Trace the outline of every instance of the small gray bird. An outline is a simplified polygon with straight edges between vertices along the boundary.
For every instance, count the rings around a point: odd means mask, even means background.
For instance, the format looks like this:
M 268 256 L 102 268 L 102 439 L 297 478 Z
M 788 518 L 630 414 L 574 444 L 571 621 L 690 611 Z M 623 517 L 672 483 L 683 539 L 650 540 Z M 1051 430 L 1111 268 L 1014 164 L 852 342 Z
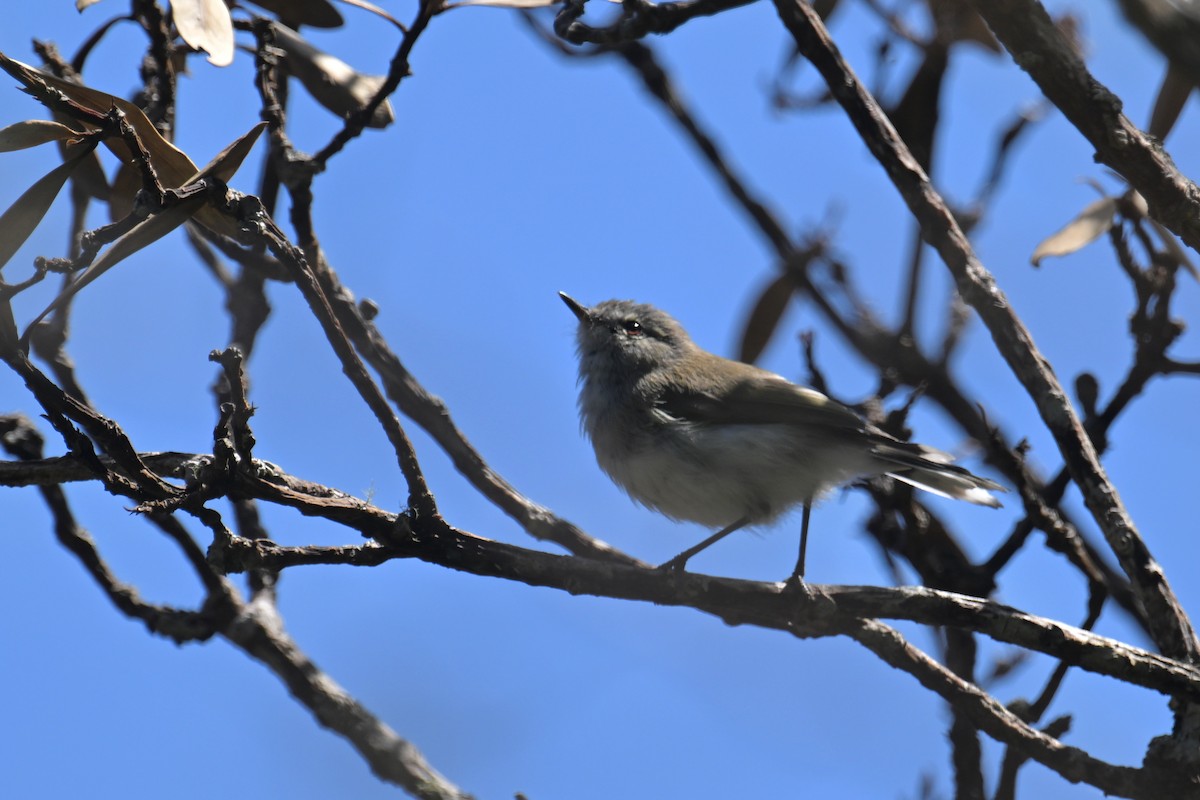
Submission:
M 830 488 L 864 477 L 884 475 L 939 495 L 993 507 L 1001 505 L 989 490 L 1005 490 L 1000 485 L 950 463 L 950 456 L 930 448 L 899 440 L 866 422 L 853 410 L 812 389 L 798 386 L 778 375 L 750 365 L 721 358 L 698 347 L 675 319 L 652 306 L 623 300 L 608 300 L 589 309 L 560 291 L 560 296 L 579 320 L 578 336 L 581 420 L 603 470 L 636 501 L 675 519 L 692 521 L 721 530 L 659 567 L 682 570 L 691 557 L 743 526 L 768 523 L 793 506 L 804 504 L 800 548 L 793 577 L 803 578 L 811 503 Z

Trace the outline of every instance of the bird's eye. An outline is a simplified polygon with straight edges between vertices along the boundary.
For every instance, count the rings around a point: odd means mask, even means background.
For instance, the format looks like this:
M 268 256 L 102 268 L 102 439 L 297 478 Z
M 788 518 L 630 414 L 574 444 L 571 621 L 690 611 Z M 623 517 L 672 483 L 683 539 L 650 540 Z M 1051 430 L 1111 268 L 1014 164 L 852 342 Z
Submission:
M 642 325 L 636 320 L 627 320 L 621 324 L 625 333 L 627 336 L 641 336 L 644 332 Z

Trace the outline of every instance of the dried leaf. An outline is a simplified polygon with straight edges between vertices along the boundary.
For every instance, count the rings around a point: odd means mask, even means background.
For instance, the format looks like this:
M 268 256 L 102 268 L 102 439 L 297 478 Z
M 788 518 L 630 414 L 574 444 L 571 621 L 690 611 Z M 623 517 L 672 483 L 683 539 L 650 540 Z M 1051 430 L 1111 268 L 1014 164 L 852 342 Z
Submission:
M 82 163 L 84 156 L 80 155 L 56 167 L 36 182 L 17 199 L 0 217 L 0 269 L 4 266 L 24 243 L 43 218 L 72 172 Z
M 739 346 L 739 360 L 748 363 L 754 363 L 764 351 L 780 322 L 795 289 L 795 284 L 787 273 L 781 273 L 768 283 L 759 296 L 747 320 Z
M 266 126 L 266 122 L 259 122 L 251 130 L 228 146 L 207 165 L 184 181 L 184 186 L 211 175 L 227 183 L 239 168 Z M 127 216 L 133 209 L 136 196 L 143 186 L 139 170 L 131 162 L 120 165 L 113 178 L 111 194 L 109 198 L 109 219 L 114 222 Z M 230 236 L 236 234 L 235 223 L 212 207 L 205 207 L 196 213 L 194 221 L 211 230 Z
M 76 0 L 76 8 L 78 12 L 82 12 L 86 8 L 99 2 L 101 0 Z
M 11 352 L 18 346 L 18 334 L 15 319 L 13 314 L 9 297 L 0 295 L 0 352 Z
M 353 6 L 365 11 L 375 14 L 388 21 L 403 31 L 407 31 L 406 26 L 396 19 L 385 10 L 365 0 L 340 0 L 345 4 Z
M 27 120 L 0 129 L 0 152 L 8 152 L 25 149 L 53 141 L 64 141 L 76 138 L 81 134 L 64 125 L 47 120 Z
M 0 54 L 0 67 L 23 84 L 27 91 L 50 109 L 64 111 L 47 87 L 55 89 L 81 108 L 99 114 L 106 114 L 113 104 L 123 112 L 147 151 L 165 188 L 178 188 L 197 171 L 196 165 L 181 151 L 165 140 L 141 109 L 129 101 L 91 88 L 67 82 Z M 120 138 L 105 139 L 105 145 L 123 162 L 131 160 L 131 155 Z M 93 129 L 85 119 L 80 119 L 83 126 Z
M 42 320 L 68 301 L 88 285 L 125 258 L 155 242 L 192 218 L 207 202 L 206 193 L 198 192 L 168 209 L 147 218 L 119 238 L 93 262 L 79 278 L 63 290 L 54 301 L 31 322 L 21 340 L 27 340 L 34 327 Z
M 1077 216 L 1061 229 L 1040 243 L 1031 257 L 1031 261 L 1034 266 L 1040 266 L 1040 261 L 1046 257 L 1067 255 L 1077 251 L 1106 233 L 1114 224 L 1114 215 L 1119 198 L 1103 197 L 1084 208 Z
M 1200 283 L 1200 272 L 1192 262 L 1187 252 L 1179 243 L 1175 235 L 1155 220 L 1148 219 L 1170 257 L 1196 280 Z
M 1169 63 L 1168 68 L 1158 92 L 1152 112 L 1147 132 L 1161 140 L 1165 139 L 1174 126 L 1189 96 L 1196 87 L 1196 84 L 1187 71 Z
M 374 76 L 361 74 L 341 60 L 314 47 L 287 26 L 275 24 L 275 42 L 286 54 L 288 67 L 315 100 L 342 118 L 356 111 L 371 100 L 386 80 L 385 76 Z M 375 110 L 368 127 L 382 128 L 394 121 L 394 113 L 390 102 L 386 101 Z
M 249 0 L 250 2 L 275 14 L 278 19 L 286 24 L 294 26 L 306 26 L 320 28 L 337 28 L 343 25 L 344 21 L 338 10 L 327 0 Z
M 521 9 L 528 9 L 546 7 L 556 4 L 562 0 L 461 0 L 461 2 L 446 3 L 442 9 L 444 11 L 459 7 L 474 6 L 482 6 Z
M 141 110 L 135 105 L 123 99 L 97 90 L 63 81 L 0 54 L 0 67 L 22 83 L 28 92 L 52 109 L 63 110 L 46 87 L 51 87 L 69 98 L 78 108 L 104 114 L 114 105 L 123 112 L 146 150 L 164 188 L 178 189 L 194 181 L 201 172 L 188 156 L 165 140 Z M 241 143 L 247 150 L 261 131 L 261 126 L 257 126 L 214 161 L 220 160 L 220 170 L 214 174 L 218 177 L 226 173 L 231 177 L 247 153 L 236 154 L 230 152 Z M 201 208 L 195 215 L 195 222 L 221 235 L 236 235 L 236 224 L 213 208 Z M 119 138 L 109 138 L 104 142 L 123 164 L 134 164 L 131 154 Z M 90 127 L 85 120 L 79 120 L 86 127 Z M 118 208 L 122 201 L 117 198 Z
M 234 37 L 231 16 L 223 0 L 171 0 L 172 12 L 176 27 L 184 41 L 193 48 L 207 52 L 209 62 L 217 66 L 226 66 L 232 63 L 234 52 Z
M 136 195 L 142 187 L 142 181 L 139 169 L 132 162 L 127 162 L 120 165 L 113 177 L 108 201 L 110 221 L 114 222 L 123 218 L 132 212 Z
M 268 123 L 260 122 L 224 149 L 205 167 L 186 179 L 182 185 L 189 185 L 207 177 L 212 176 L 224 182 L 232 178 Z M 214 232 L 225 236 L 234 237 L 237 233 L 237 223 L 211 205 L 204 205 L 194 214 L 194 222 Z
M 223 182 L 229 181 L 237 171 L 263 131 L 267 126 L 267 122 L 258 122 L 249 131 L 222 150 L 212 161 L 197 173 L 188 183 L 210 176 L 214 177 Z
M 1143 196 L 1137 191 L 1130 187 L 1121 197 L 1116 208 L 1124 219 L 1139 220 L 1148 218 L 1149 210 L 1148 205 Z
M 110 190 L 98 153 L 85 142 L 76 141 L 60 142 L 60 151 L 64 161 L 72 159 L 85 148 L 88 152 L 83 161 L 70 179 L 89 196 L 103 202 L 107 202 Z
M 921 62 L 900 100 L 888 113 L 893 125 L 923 168 L 929 169 L 940 112 L 940 102 L 948 64 L 948 51 L 940 46 L 925 49 Z
M 199 192 L 184 199 L 170 208 L 153 215 L 144 220 L 118 239 L 94 261 L 81 278 L 72 285 L 73 294 L 94 280 L 102 273 L 129 256 L 161 238 L 190 219 L 207 200 L 206 194 Z
M 89 151 L 83 162 L 72 176 L 71 181 L 88 196 L 106 203 L 109 195 L 109 186 L 99 156 L 94 147 L 79 138 L 87 128 L 61 112 L 52 112 L 53 121 L 73 131 L 73 137 L 56 142 L 63 161 L 70 160 L 83 150 Z

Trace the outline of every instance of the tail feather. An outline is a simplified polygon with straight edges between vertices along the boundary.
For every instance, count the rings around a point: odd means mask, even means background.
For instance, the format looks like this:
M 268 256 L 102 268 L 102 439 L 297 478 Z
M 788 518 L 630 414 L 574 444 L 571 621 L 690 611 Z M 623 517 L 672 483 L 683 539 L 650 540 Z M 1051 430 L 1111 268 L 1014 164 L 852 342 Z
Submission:
M 1002 504 L 990 491 L 1007 491 L 1004 487 L 995 482 L 975 475 L 962 467 L 952 464 L 950 456 L 937 450 L 919 445 L 890 441 L 877 443 L 873 454 L 889 465 L 895 464 L 896 468 L 889 469 L 884 473 L 897 480 L 940 496 L 967 501 L 975 504 L 998 508 Z

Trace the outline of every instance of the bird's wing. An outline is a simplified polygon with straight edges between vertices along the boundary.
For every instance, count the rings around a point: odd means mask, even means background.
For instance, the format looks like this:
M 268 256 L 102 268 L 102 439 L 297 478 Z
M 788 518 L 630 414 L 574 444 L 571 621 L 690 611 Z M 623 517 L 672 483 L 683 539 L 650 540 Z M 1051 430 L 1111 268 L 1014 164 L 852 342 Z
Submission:
M 706 391 L 694 390 L 692 381 L 677 381 L 657 397 L 655 404 L 657 408 L 675 418 L 700 423 L 749 424 L 789 424 L 820 427 L 827 430 L 850 431 L 864 431 L 867 425 L 856 412 L 815 390 L 793 384 L 781 377 L 765 371 L 739 364 L 739 369 L 715 387 L 709 386 Z

